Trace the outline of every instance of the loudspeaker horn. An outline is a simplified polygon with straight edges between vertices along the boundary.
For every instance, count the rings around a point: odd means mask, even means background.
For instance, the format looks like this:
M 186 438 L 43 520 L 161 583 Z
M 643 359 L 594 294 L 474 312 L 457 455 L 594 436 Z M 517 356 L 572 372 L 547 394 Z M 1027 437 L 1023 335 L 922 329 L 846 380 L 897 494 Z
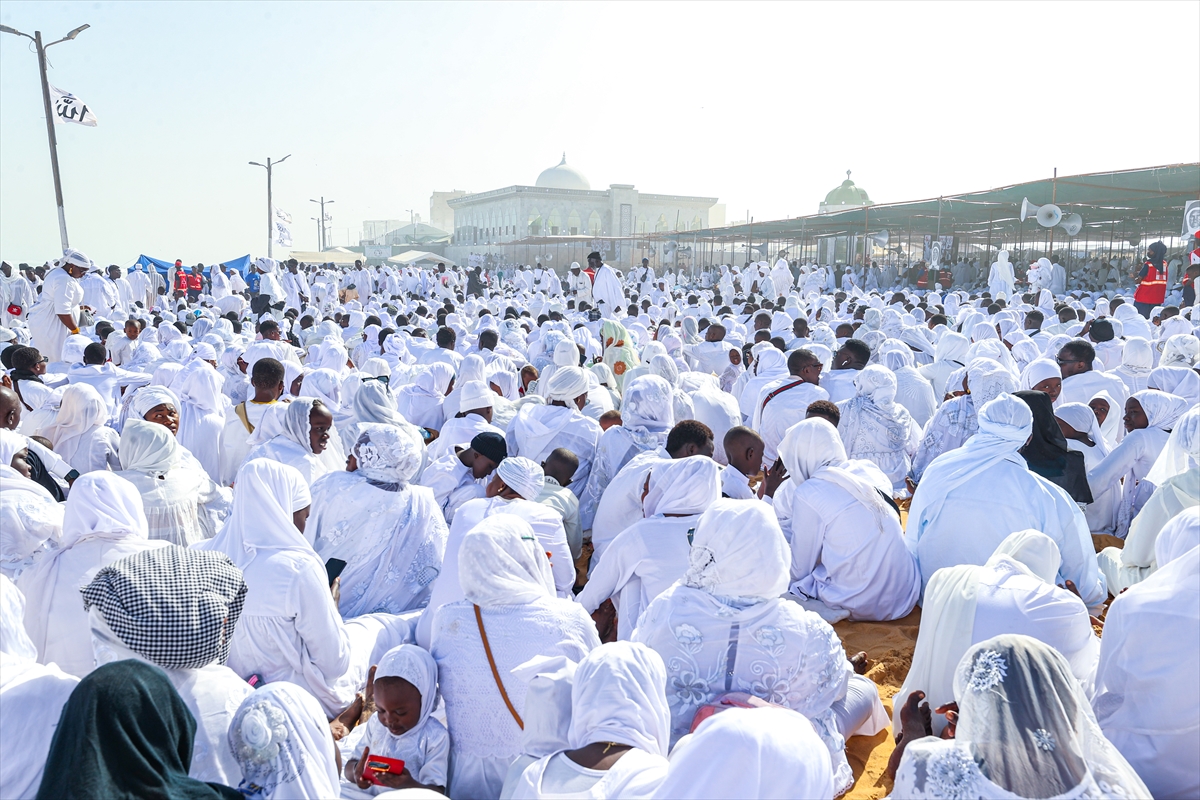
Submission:
M 1063 217 L 1060 226 L 1064 229 L 1068 236 L 1076 236 L 1081 230 L 1083 225 L 1083 221 L 1080 215 L 1076 213 L 1072 213 Z
M 1042 206 L 1037 206 L 1029 202 L 1028 198 L 1024 198 L 1021 206 L 1020 221 L 1027 219 L 1031 216 L 1035 217 L 1039 225 L 1043 227 L 1053 227 L 1061 222 L 1063 214 L 1060 208 L 1053 204 L 1046 204 Z
M 866 238 L 878 246 L 886 248 L 889 241 L 889 233 L 886 229 L 876 233 L 868 234 Z

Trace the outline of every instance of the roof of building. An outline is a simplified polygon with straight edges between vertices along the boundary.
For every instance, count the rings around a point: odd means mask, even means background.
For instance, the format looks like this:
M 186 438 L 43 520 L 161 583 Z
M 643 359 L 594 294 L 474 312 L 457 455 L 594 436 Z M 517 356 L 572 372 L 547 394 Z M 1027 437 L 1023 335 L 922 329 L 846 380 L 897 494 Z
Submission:
M 868 205 L 872 203 L 866 191 L 856 185 L 850 178 L 851 172 L 847 170 L 847 179 L 827 194 L 824 202 L 824 206 L 859 206 Z
M 567 164 L 564 151 L 560 164 L 542 171 L 535 183 L 535 187 L 560 189 L 590 190 L 590 183 L 586 177 L 577 170 Z

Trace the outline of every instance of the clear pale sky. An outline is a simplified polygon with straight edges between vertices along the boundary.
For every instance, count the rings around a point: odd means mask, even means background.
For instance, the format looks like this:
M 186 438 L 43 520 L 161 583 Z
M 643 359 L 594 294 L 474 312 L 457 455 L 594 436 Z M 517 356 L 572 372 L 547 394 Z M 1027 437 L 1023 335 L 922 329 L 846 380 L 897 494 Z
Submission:
M 50 50 L 51 83 L 84 99 L 99 117 L 99 127 L 57 126 L 70 243 L 101 263 L 130 264 L 140 253 L 194 263 L 265 253 L 265 174 L 246 162 L 293 155 L 275 174 L 276 204 L 293 214 L 296 249 L 316 249 L 313 197 L 333 198 L 334 243 L 356 242 L 363 219 L 427 217 L 431 190 L 484 190 L 531 182 L 564 152 L 595 188 L 630 182 L 643 191 L 717 196 L 731 218 L 771 219 L 811 213 L 848 168 L 876 203 L 915 199 L 1064 174 L 1200 160 L 1199 3 L 1061 3 L 501 3 L 5 2 L 0 8 L 2 23 L 51 40 L 86 22 L 92 29 Z M 58 256 L 59 242 L 36 58 L 24 39 L 0 33 L 0 258 L 34 263 Z

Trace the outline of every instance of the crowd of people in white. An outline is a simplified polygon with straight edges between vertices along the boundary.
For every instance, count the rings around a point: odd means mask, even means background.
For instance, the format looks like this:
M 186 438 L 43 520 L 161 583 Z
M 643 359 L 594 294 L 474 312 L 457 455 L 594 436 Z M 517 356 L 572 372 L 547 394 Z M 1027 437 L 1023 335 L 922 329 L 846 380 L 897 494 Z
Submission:
M 1069 288 L 1049 258 L 1014 271 L 1006 253 L 953 288 L 910 284 L 906 272 L 763 262 L 701 270 L 612 269 L 597 252 L 568 268 L 331 267 L 258 259 L 246 274 L 225 268 L 102 269 L 75 249 L 37 270 L 3 267 L 0 285 L 0 797 L 835 798 L 854 783 L 845 742 L 892 728 L 896 798 L 1196 797 L 1200 792 L 1200 683 L 1200 319 L 1187 270 L 1169 279 L 1166 248 L 1152 245 L 1141 273 L 1089 291 Z M 869 677 L 870 653 L 846 653 L 834 623 L 900 620 L 921 608 L 913 663 L 889 714 Z

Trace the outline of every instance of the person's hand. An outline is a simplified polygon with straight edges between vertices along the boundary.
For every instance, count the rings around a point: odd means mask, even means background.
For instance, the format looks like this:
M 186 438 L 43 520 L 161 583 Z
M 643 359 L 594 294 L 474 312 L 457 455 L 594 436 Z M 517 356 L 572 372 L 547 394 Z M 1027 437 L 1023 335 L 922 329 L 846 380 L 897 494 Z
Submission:
M 334 740 L 339 741 L 351 732 L 357 724 L 362 714 L 365 702 L 362 693 L 356 693 L 355 699 L 345 710 L 329 723 Z
M 374 683 L 377 667 L 377 665 L 372 665 L 368 671 L 367 682 L 364 691 L 364 711 L 370 713 L 374 713 L 375 708 L 374 695 Z
M 910 496 L 914 496 L 916 491 L 917 485 L 912 479 L 911 477 L 905 476 L 905 484 Z
M 951 702 L 938 707 L 934 712 L 946 716 L 947 723 L 941 734 L 942 739 L 951 739 L 955 738 L 956 727 L 959 716 L 959 710 L 956 702 Z M 929 735 L 932 735 L 932 728 Z
M 596 626 L 601 643 L 607 643 L 616 641 L 617 615 L 614 605 L 610 599 L 601 604 L 591 616 Z
M 768 496 L 773 498 L 776 492 L 788 475 L 786 468 L 783 463 L 782 459 L 777 459 L 774 465 L 764 471 L 763 491 L 763 495 Z
M 1076 584 L 1069 579 L 1065 581 L 1065 585 L 1060 586 L 1059 588 L 1063 588 L 1072 593 L 1078 597 L 1082 600 L 1081 594 L 1077 588 Z
M 361 789 L 367 789 L 374 785 L 373 781 L 366 777 L 364 775 L 369 757 L 369 747 L 365 747 L 361 757 L 353 765 L 353 769 L 351 777 L 356 786 Z
M 336 577 L 331 585 L 331 592 L 335 605 L 335 606 L 340 605 L 340 575 L 337 579 Z
M 416 788 L 418 785 L 406 765 L 400 774 L 388 773 L 375 773 L 376 777 L 383 786 L 392 789 Z
M 589 539 L 582 542 L 581 553 L 580 557 L 574 561 L 574 566 L 576 574 L 575 587 L 581 587 L 587 584 L 588 577 L 588 570 L 591 558 L 594 552 L 594 546 L 591 540 Z

